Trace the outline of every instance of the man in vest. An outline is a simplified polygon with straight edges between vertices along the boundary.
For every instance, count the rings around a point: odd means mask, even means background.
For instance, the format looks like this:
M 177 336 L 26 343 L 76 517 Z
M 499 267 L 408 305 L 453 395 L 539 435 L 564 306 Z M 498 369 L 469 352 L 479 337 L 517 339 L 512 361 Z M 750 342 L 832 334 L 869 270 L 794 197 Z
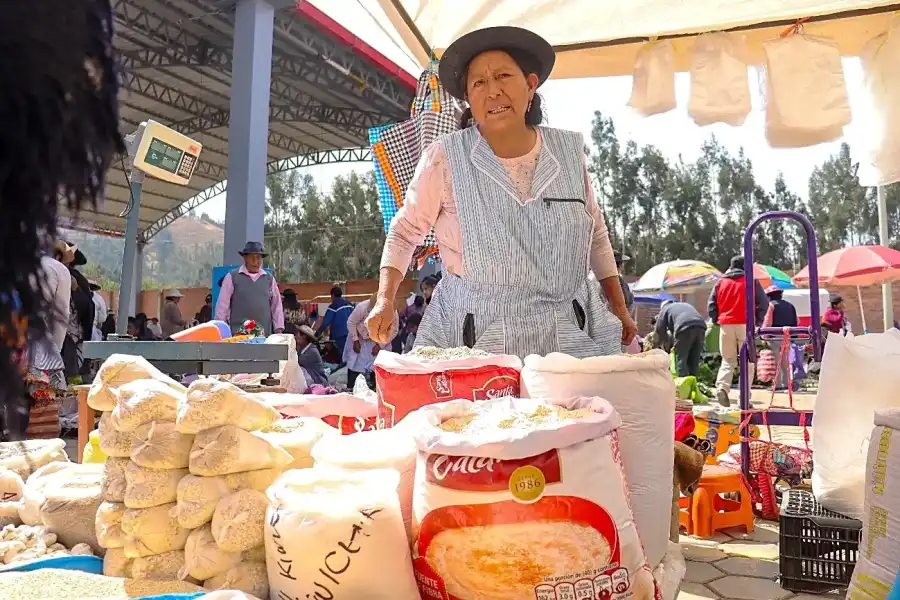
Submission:
M 743 255 L 731 258 L 730 267 L 714 287 L 710 295 L 708 305 L 708 314 L 713 323 L 719 325 L 720 329 L 719 343 L 722 362 L 717 375 L 716 385 L 718 402 L 724 406 L 730 406 L 729 392 L 733 381 L 733 374 L 738 363 L 739 352 L 746 339 L 747 318 L 755 318 L 754 324 L 762 324 L 767 311 L 768 302 L 760 282 L 756 279 L 754 299 L 755 315 L 746 315 L 746 281 Z M 754 365 L 750 364 L 749 374 L 752 383 L 754 372 Z
M 284 326 L 284 316 L 281 295 L 274 277 L 262 269 L 263 259 L 267 256 L 262 242 L 247 242 L 243 250 L 239 252 L 244 261 L 244 265 L 226 275 L 222 281 L 215 312 L 216 319 L 227 322 L 234 333 L 250 318 L 263 328 L 266 335 L 283 332 Z

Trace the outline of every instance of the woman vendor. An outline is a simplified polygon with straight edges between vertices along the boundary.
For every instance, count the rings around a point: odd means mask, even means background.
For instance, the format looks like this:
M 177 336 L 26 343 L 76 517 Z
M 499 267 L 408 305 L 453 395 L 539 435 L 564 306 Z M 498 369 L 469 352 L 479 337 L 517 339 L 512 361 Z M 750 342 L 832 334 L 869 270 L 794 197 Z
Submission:
M 525 355 L 563 352 L 579 358 L 617 353 L 635 337 L 636 326 L 627 311 L 605 222 L 591 190 L 581 134 L 540 126 L 543 116 L 538 88 L 549 76 L 555 60 L 553 48 L 538 35 L 517 27 L 493 27 L 472 32 L 453 42 L 440 59 L 439 78 L 450 94 L 468 103 L 462 130 L 442 137 L 423 154 L 403 205 L 391 225 L 384 248 L 377 299 L 367 321 L 372 340 L 386 344 L 393 334 L 394 299 L 414 250 L 433 226 L 446 272 L 437 287 L 417 333 L 416 346 L 456 347 L 465 345 L 494 353 Z

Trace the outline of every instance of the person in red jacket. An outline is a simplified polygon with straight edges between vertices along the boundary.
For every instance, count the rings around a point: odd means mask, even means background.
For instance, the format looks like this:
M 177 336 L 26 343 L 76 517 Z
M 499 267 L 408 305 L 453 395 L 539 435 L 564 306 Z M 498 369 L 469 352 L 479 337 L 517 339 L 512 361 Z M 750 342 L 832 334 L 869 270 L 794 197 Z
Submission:
M 717 375 L 716 385 L 718 402 L 724 406 L 730 406 L 729 392 L 731 388 L 741 346 L 746 341 L 746 327 L 747 321 L 745 292 L 746 288 L 746 280 L 743 256 L 734 256 L 730 262 L 730 267 L 713 288 L 708 301 L 708 314 L 713 323 L 720 327 L 719 345 L 722 362 Z M 755 309 L 755 324 L 761 324 L 765 316 L 768 305 L 767 298 L 759 281 L 755 281 L 754 305 Z M 752 380 L 755 366 L 751 364 L 749 374 Z

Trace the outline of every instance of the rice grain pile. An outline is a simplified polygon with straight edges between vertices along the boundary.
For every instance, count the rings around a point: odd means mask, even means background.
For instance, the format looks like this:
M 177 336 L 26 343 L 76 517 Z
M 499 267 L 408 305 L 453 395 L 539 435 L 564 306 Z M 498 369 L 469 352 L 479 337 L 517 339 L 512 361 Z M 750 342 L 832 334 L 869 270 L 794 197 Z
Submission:
M 54 569 L 40 569 L 27 572 L 0 573 L 0 600 L 83 600 L 89 598 L 101 598 L 105 600 L 120 600 L 167 594 L 187 594 L 203 592 L 203 588 L 183 581 L 158 581 L 150 579 L 125 579 L 70 570 Z
M 407 356 L 421 359 L 437 361 L 460 360 L 472 358 L 486 358 L 492 355 L 481 350 L 465 347 L 441 348 L 425 346 L 414 348 Z

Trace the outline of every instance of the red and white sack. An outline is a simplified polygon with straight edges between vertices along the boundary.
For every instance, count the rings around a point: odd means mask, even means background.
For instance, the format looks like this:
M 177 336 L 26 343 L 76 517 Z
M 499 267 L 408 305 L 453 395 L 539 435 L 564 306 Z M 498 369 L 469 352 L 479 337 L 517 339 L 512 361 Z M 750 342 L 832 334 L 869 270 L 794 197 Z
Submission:
M 580 359 L 555 352 L 544 357 L 534 355 L 526 357 L 522 375 L 522 396 L 542 398 L 558 402 L 568 402 L 570 398 L 600 396 L 609 402 L 620 416 L 622 423 L 618 430 L 622 458 L 636 524 L 650 565 L 655 568 L 667 553 L 672 506 L 671 499 L 674 462 L 674 443 L 675 387 L 670 371 L 670 356 L 659 349 L 645 354 L 595 357 Z
M 373 392 L 371 400 L 348 393 L 341 393 L 332 395 L 284 394 L 267 393 L 261 395 L 277 410 L 286 417 L 309 417 L 318 418 L 345 434 L 375 430 L 377 422 L 377 402 Z M 364 378 L 358 378 L 358 382 Z
M 741 39 L 736 35 L 721 32 L 699 35 L 695 40 L 690 70 L 690 81 L 691 85 L 688 112 L 697 125 L 703 126 L 721 122 L 734 126 L 741 126 L 752 109 L 747 68 Z
M 776 357 L 774 352 L 770 349 L 766 349 L 759 352 L 758 360 L 756 370 L 756 377 L 760 382 L 769 383 L 775 379 L 777 372 Z
M 843 135 L 843 128 L 851 122 L 851 113 L 839 48 L 832 40 L 797 33 L 765 42 L 764 47 L 766 60 L 766 136 L 771 146 L 776 148 L 805 147 L 835 140 Z
M 641 115 L 646 116 L 663 113 L 673 110 L 676 106 L 675 81 L 675 64 L 674 49 L 670 41 L 650 41 L 642 46 L 638 51 L 635 61 L 632 90 L 628 105 Z
M 472 598 L 501 598 L 515 600 L 554 598 L 603 598 L 611 600 L 650 600 L 660 597 L 632 517 L 616 431 L 622 420 L 607 401 L 596 398 L 575 398 L 561 406 L 537 399 L 504 398 L 476 403 L 453 401 L 422 409 L 416 440 L 418 451 L 414 497 L 414 566 L 423 597 L 465 600 Z
M 517 356 L 499 355 L 448 360 L 440 360 L 381 351 L 375 361 L 374 366 L 377 388 L 379 424 L 381 428 L 392 427 L 411 412 L 428 405 L 458 399 L 476 401 L 507 396 L 519 396 L 519 377 L 523 362 Z

